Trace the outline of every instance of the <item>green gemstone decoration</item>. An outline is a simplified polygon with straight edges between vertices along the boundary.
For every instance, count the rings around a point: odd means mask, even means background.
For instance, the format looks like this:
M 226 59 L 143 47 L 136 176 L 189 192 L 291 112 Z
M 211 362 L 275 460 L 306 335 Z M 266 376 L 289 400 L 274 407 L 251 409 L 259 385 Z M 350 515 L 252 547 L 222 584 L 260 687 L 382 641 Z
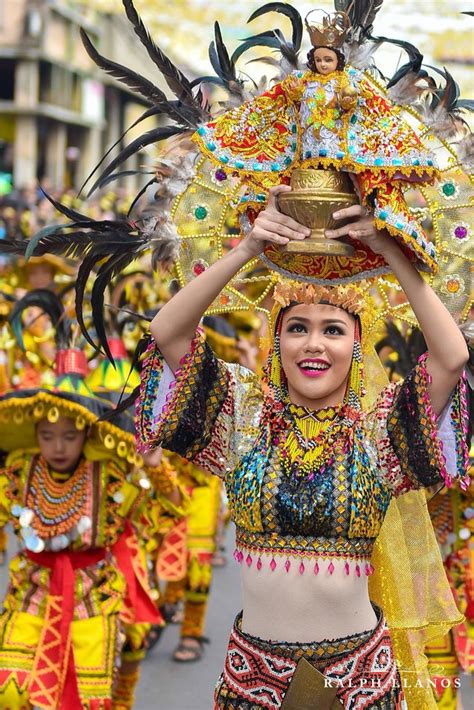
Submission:
M 204 220 L 207 216 L 208 213 L 207 209 L 203 206 L 201 205 L 195 208 L 194 214 L 195 218 L 199 220 Z
M 456 186 L 452 183 L 445 183 L 442 187 L 442 191 L 445 196 L 450 197 L 454 195 L 456 191 Z

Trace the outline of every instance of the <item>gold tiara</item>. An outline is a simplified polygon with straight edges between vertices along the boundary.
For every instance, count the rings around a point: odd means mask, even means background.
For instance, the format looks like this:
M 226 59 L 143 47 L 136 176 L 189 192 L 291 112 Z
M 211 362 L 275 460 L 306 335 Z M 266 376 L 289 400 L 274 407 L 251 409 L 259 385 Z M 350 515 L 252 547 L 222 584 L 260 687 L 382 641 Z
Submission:
M 275 287 L 273 297 L 275 302 L 283 309 L 293 303 L 312 304 L 318 304 L 322 302 L 339 307 L 353 314 L 360 314 L 367 306 L 367 291 L 355 285 L 321 286 L 288 280 L 277 282 Z
M 324 16 L 321 23 L 310 25 L 308 21 L 308 16 L 319 10 L 311 10 L 305 17 L 305 24 L 313 47 L 327 47 L 336 49 L 340 49 L 344 42 L 347 34 L 350 28 L 350 23 L 349 16 L 344 12 L 337 12 L 331 15 L 319 9 L 320 12 L 324 12 Z
M 332 286 L 317 285 L 294 280 L 282 279 L 277 282 L 274 288 L 273 295 L 274 304 L 270 316 L 270 322 L 273 328 L 282 309 L 295 304 L 317 305 L 321 303 L 335 306 L 359 317 L 365 336 L 377 328 L 380 315 L 382 311 L 381 307 L 371 294 L 371 289 L 374 283 L 373 279 L 357 284 L 340 284 Z

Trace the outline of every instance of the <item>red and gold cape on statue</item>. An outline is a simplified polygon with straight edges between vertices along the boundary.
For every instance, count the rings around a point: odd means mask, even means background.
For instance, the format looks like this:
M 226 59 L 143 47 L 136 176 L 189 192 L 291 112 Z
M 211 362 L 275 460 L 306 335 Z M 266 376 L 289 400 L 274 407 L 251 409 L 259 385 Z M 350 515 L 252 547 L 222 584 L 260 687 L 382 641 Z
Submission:
M 297 71 L 260 96 L 200 127 L 193 137 L 202 153 L 226 172 L 237 176 L 248 186 L 238 206 L 244 228 L 265 205 L 269 188 L 288 181 L 294 168 L 324 168 L 351 173 L 361 203 L 373 212 L 377 227 L 386 229 L 398 242 L 409 258 L 422 270 L 433 271 L 437 269 L 435 249 L 411 214 L 404 198 L 404 192 L 412 185 L 431 184 L 437 175 L 437 168 L 433 157 L 422 143 L 413 129 L 401 118 L 399 110 L 364 73 L 349 66 L 343 71 L 337 71 L 325 76 L 308 71 Z M 285 275 L 296 275 L 326 281 L 346 281 L 374 276 L 388 271 L 385 261 L 360 242 L 354 242 L 355 252 L 352 257 L 285 254 L 274 247 L 267 248 L 264 258 Z M 352 111 L 341 111 L 336 100 L 340 91 L 349 87 L 357 98 Z

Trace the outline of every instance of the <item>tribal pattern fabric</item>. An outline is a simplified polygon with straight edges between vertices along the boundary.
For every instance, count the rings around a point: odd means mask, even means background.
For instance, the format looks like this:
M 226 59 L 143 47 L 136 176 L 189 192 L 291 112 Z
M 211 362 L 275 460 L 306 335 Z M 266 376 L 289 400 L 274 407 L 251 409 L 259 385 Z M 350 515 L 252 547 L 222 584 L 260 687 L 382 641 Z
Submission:
M 60 510 L 60 516 L 56 521 L 54 506 L 44 507 L 44 500 L 54 500 L 62 492 L 53 472 L 48 471 L 41 456 L 18 451 L 11 454 L 5 469 L 0 470 L 0 526 L 10 520 L 22 548 L 10 564 L 10 584 L 0 617 L 0 707 L 16 707 L 25 696 L 36 706 L 51 710 L 72 706 L 74 696 L 79 697 L 86 710 L 111 710 L 116 658 L 122 649 L 125 631 L 127 638 L 157 611 L 149 598 L 148 578 L 142 562 L 138 543 L 129 520 L 152 527 L 155 513 L 147 503 L 150 483 L 143 487 L 129 480 L 127 467 L 111 460 L 97 462 L 84 458 L 70 480 L 79 484 L 64 489 L 72 504 Z M 26 543 L 44 544 L 43 550 L 33 551 Z M 52 541 L 62 542 L 62 549 L 54 549 Z
M 217 684 L 215 695 L 215 710 L 230 708 L 241 710 L 277 710 L 282 704 L 299 660 L 305 657 L 327 680 L 328 687 L 337 688 L 337 698 L 346 710 L 396 710 L 404 708 L 403 692 L 395 661 L 391 639 L 380 609 L 376 609 L 378 621 L 375 629 L 339 639 L 323 641 L 312 644 L 291 644 L 267 642 L 244 633 L 240 630 L 241 614 L 237 618 L 229 641 L 224 670 Z
M 264 707 L 278 708 L 281 704 L 292 677 L 296 668 L 296 663 L 291 659 L 283 658 L 266 651 L 257 654 L 255 648 L 233 630 L 231 635 L 227 652 L 223 677 L 227 686 L 245 698 Z

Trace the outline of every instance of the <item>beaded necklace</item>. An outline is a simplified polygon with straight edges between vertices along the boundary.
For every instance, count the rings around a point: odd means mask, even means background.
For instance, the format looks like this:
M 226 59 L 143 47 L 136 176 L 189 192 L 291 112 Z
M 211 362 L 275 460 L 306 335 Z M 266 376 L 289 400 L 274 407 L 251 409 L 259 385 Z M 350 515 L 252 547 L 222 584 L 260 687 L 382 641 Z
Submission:
M 284 472 L 289 475 L 313 477 L 316 471 L 331 465 L 335 457 L 336 452 L 348 445 L 353 423 L 352 418 L 348 417 L 347 407 L 343 405 L 315 410 L 311 410 L 292 404 L 286 404 L 285 409 L 285 417 L 290 425 L 287 431 L 286 438 L 281 448 L 281 458 Z
M 88 494 L 88 481 L 90 473 L 87 460 L 83 459 L 68 479 L 59 482 L 54 479 L 44 458 L 38 456 L 30 472 L 26 495 L 26 506 L 32 513 L 32 518 L 30 523 L 37 535 L 43 539 L 47 539 L 60 535 L 64 535 L 79 523 L 86 514 L 86 505 Z

